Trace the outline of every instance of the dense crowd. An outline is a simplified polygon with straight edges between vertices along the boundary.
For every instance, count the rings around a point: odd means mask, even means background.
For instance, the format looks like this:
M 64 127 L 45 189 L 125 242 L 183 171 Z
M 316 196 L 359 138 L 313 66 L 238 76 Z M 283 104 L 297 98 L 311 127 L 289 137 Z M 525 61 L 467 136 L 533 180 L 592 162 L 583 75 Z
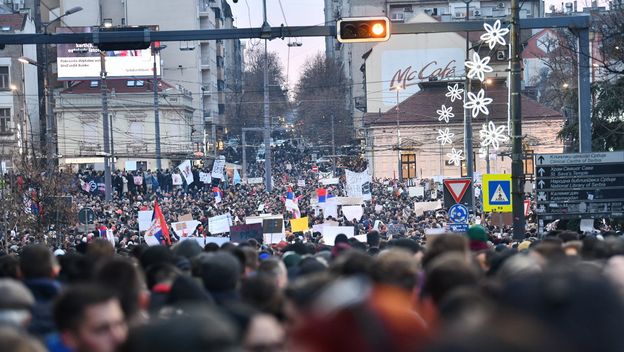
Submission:
M 67 192 L 78 207 L 94 209 L 95 231 L 84 233 L 74 223 L 38 233 L 32 229 L 14 228 L 4 234 L 5 250 L 0 255 L 0 351 L 251 351 L 467 351 L 624 351 L 624 342 L 617 336 L 624 321 L 624 239 L 607 220 L 598 233 L 583 233 L 553 229 L 540 237 L 530 225 L 524 239 L 512 240 L 510 228 L 493 226 L 486 215 L 476 213 L 483 225 L 472 225 L 466 235 L 442 233 L 447 219 L 443 209 L 414 213 L 414 202 L 433 200 L 437 186 L 430 180 L 420 180 L 425 190 L 423 197 L 410 197 L 407 184 L 391 180 L 372 180 L 370 202 L 364 203 L 364 214 L 360 220 L 347 219 L 340 212 L 336 219 L 329 219 L 311 203 L 319 186 L 335 196 L 346 196 L 344 175 L 339 171 L 340 184 L 323 186 L 311 166 L 320 164 L 305 150 L 288 144 L 274 149 L 274 192 L 266 193 L 262 184 L 237 183 L 231 177 L 218 183 L 173 185 L 172 176 L 180 170 L 116 172 L 113 181 L 115 192 L 113 202 L 105 202 L 99 186 L 102 174 L 88 170 L 75 175 Z M 152 209 L 157 200 L 168 225 L 188 214 L 201 223 L 188 235 L 209 236 L 208 218 L 229 212 L 238 224 L 260 213 L 284 214 L 287 221 L 293 217 L 284 206 L 288 186 L 294 191 L 302 216 L 308 216 L 311 225 L 330 220 L 354 228 L 365 240 L 339 235 L 330 242 L 315 232 L 297 233 L 287 232 L 286 240 L 268 245 L 253 239 L 235 243 L 199 245 L 196 241 L 180 241 L 174 236 L 172 246 L 147 246 L 138 229 L 137 211 Z M 340 160 L 338 169 L 365 171 L 365 163 L 356 158 Z M 11 187 L 33 188 L 37 181 L 12 176 Z M 263 161 L 249 163 L 248 177 L 262 176 Z M 195 180 L 211 168 L 195 168 Z M 215 200 L 214 187 L 221 189 L 221 202 Z M 102 229 L 108 229 L 114 237 L 108 238 Z M 331 171 L 329 164 L 317 171 Z

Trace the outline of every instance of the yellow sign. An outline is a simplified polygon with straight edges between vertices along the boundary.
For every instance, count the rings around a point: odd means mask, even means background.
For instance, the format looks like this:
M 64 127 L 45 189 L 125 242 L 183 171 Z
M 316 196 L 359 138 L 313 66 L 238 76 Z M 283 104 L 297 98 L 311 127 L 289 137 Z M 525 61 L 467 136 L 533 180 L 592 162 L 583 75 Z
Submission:
M 295 219 L 291 219 L 290 221 L 291 227 L 291 231 L 294 232 L 304 232 L 308 230 L 309 229 L 308 224 L 308 217 L 302 217 L 304 218 Z
M 482 196 L 483 212 L 494 212 L 505 213 L 512 212 L 512 180 L 510 174 L 484 174 L 482 177 Z

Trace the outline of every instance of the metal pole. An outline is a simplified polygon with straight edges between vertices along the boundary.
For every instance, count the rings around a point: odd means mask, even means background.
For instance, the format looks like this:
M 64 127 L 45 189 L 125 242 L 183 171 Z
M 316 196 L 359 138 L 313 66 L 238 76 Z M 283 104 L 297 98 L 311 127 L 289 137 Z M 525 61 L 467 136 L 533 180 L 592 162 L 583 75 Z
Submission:
M 212 116 L 211 131 L 211 137 L 213 145 L 213 152 L 216 160 L 217 152 L 217 144 L 216 131 L 215 116 Z
M 246 154 L 246 133 L 243 129 L 242 134 L 242 179 L 246 181 L 247 176 L 246 167 L 247 167 Z
M 201 91 L 202 115 L 202 121 L 203 129 L 202 127 L 203 137 L 203 149 L 204 155 L 206 158 L 208 152 L 207 145 L 207 127 L 205 104 L 205 88 L 203 85 L 200 90 Z
M 154 59 L 153 62 L 153 80 L 152 84 L 153 88 L 154 104 L 154 119 L 155 137 L 156 159 L 156 167 L 159 171 L 162 169 L 161 152 L 160 129 L 159 108 L 158 85 L 159 85 L 158 79 L 157 64 L 157 55 L 158 51 L 156 47 L 152 47 L 152 51 Z
M 579 51 L 578 56 L 578 107 L 579 129 L 579 152 L 584 153 L 588 153 L 592 151 L 591 118 L 592 109 L 591 105 L 590 72 L 590 58 L 589 47 L 590 43 L 589 36 L 589 30 L 586 28 L 577 30 Z
M 471 180 L 474 180 L 474 167 L 472 137 L 473 130 L 472 129 L 472 117 L 470 109 L 464 109 L 464 146 L 467 175 Z M 468 92 L 470 92 L 470 80 L 468 77 L 466 72 L 464 95 L 464 102 L 466 101 Z M 469 55 L 470 45 L 469 36 L 469 32 L 466 32 L 466 61 L 470 61 Z M 470 186 L 468 191 L 470 195 L 471 202 L 470 209 L 474 211 L 474 187 Z M 469 5 L 472 0 L 465 1 L 466 7 L 466 21 L 468 21 L 470 17 L 469 10 Z
M 397 92 L 396 99 L 396 112 L 397 134 L 397 161 L 398 177 L 397 177 L 399 181 L 402 181 L 401 154 L 401 151 L 400 146 L 401 142 L 400 131 L 400 125 L 399 116 L 400 112 L 399 107 L 399 94 L 400 88 L 398 85 L 396 88 L 396 94 Z
M 52 132 L 53 128 L 52 121 L 52 102 L 50 85 L 48 77 L 48 57 L 47 52 L 48 46 L 44 45 L 44 60 L 43 67 L 45 99 L 46 132 L 46 148 L 47 168 L 47 172 L 51 175 L 54 170 L 54 162 L 53 157 L 54 151 L 52 139 Z
M 268 78 L 268 40 L 264 39 L 264 51 L 263 74 L 263 90 L 264 94 L 263 98 L 264 120 L 264 133 L 265 155 L 265 187 L 267 192 L 272 192 L 271 153 L 270 138 L 271 132 L 269 103 Z M 264 17 L 263 27 L 268 27 L 266 5 L 266 0 L 263 0 L 263 19 Z
M 113 114 L 110 114 L 110 131 L 111 151 L 111 169 L 113 173 L 116 171 L 115 161 L 114 142 L 113 122 Z
M 100 51 L 100 62 L 101 66 L 100 81 L 102 104 L 103 134 L 104 157 L 105 179 L 105 201 L 112 201 L 112 193 L 111 170 L 109 161 L 110 151 L 109 121 L 108 110 L 108 97 L 107 88 L 105 60 L 106 54 L 104 51 Z
M 490 148 L 489 144 L 486 148 L 486 158 L 485 156 L 486 164 L 486 174 L 490 174 L 491 169 L 490 162 Z M 486 127 L 489 123 L 489 115 L 486 115 Z
M 332 113 L 331 117 L 331 121 L 332 141 L 332 156 L 333 154 L 332 161 L 332 171 L 335 178 L 336 172 L 336 158 L 335 139 L 335 135 L 334 120 L 334 116 Z
M 512 201 L 513 223 L 513 239 L 520 240 L 524 238 L 525 220 L 524 215 L 523 192 L 522 122 L 521 109 L 521 73 L 519 11 L 519 0 L 511 0 L 511 79 L 510 85 L 511 91 L 511 110 L 512 132 Z

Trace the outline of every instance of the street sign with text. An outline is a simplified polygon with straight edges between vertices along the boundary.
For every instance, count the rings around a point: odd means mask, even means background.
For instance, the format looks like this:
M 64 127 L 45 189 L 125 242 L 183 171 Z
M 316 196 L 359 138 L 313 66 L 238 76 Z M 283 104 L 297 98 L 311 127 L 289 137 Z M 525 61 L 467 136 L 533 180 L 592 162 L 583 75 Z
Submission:
M 611 218 L 624 217 L 624 151 L 612 152 L 579 153 L 571 154 L 550 154 L 536 155 L 535 165 L 536 183 L 536 211 L 539 217 L 545 220 L 595 218 L 607 217 Z

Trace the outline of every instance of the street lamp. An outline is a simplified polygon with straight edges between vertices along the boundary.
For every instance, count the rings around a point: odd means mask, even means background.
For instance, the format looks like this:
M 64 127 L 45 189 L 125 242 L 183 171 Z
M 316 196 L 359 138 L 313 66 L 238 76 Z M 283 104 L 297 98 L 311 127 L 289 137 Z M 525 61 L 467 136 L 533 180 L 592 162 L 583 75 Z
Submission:
M 156 159 L 156 164 L 158 170 L 162 169 L 161 154 L 160 131 L 159 111 L 158 82 L 157 59 L 158 53 L 167 48 L 167 45 L 162 45 L 156 48 L 155 43 L 152 46 L 152 53 L 154 58 L 153 63 L 153 83 L 152 81 L 154 100 L 155 137 Z

